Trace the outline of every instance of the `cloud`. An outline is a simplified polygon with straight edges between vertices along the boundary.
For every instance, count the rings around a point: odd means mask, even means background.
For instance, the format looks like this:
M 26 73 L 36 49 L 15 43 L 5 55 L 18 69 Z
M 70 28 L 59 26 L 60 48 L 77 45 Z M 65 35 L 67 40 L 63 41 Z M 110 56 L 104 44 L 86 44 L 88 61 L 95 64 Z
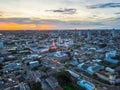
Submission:
M 119 25 L 120 20 L 120 16 L 116 17 L 113 17 L 101 20 L 102 23 L 106 24 L 106 26 L 108 26 L 110 28 L 118 28 L 119 29 L 120 28 Z
M 59 9 L 51 10 L 47 10 L 45 11 L 49 11 L 57 13 L 68 14 L 72 15 L 76 13 L 77 10 L 74 8 L 61 8 Z
M 71 24 L 70 25 L 83 26 L 105 26 L 105 24 L 101 22 L 96 22 L 84 21 L 71 21 L 67 23 Z
M 4 12 L 0 10 L 0 15 L 1 17 L 4 13 Z
M 49 20 L 35 19 L 36 20 L 29 18 L 0 18 L 0 30 L 49 30 L 50 28 L 50 30 L 55 28 L 55 23 L 59 22 L 56 20 Z
M 117 12 L 113 14 L 120 15 L 120 12 Z
M 105 3 L 103 4 L 99 4 L 87 6 L 87 8 L 91 9 L 104 8 L 120 8 L 120 3 Z
M 36 29 L 39 30 L 45 30 L 54 29 L 55 27 L 55 25 L 49 24 L 41 24 L 39 25 L 38 25 Z
M 36 23 L 34 24 L 39 23 L 39 20 L 33 20 L 30 18 L 0 18 L 0 21 L 3 22 L 15 22 L 21 24 L 27 24 Z
M 12 30 L 17 30 L 15 29 L 19 30 L 17 29 L 21 30 L 19 29 L 24 30 L 51 30 L 58 29 L 56 30 L 69 29 L 76 29 L 74 28 L 81 29 L 97 29 L 101 28 L 99 29 L 104 28 L 119 28 L 120 17 L 112 17 L 114 18 L 110 18 L 98 21 L 84 21 L 76 20 L 66 21 L 62 21 L 54 19 L 41 19 L 37 18 L 39 19 L 27 18 L 0 18 L 0 30 L 4 30 L 2 29 L 7 30 L 7 29 Z

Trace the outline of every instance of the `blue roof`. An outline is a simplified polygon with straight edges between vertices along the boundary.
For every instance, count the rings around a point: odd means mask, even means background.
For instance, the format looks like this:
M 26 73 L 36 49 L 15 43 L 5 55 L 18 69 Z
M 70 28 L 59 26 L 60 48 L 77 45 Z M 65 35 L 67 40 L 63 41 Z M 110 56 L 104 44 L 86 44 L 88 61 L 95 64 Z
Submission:
M 105 68 L 103 67 L 105 66 L 98 65 L 100 66 L 97 66 L 93 67 L 93 69 L 94 71 L 98 71 Z
M 108 57 L 104 59 L 106 60 L 106 61 L 114 64 L 118 64 L 120 61 L 115 59 L 110 59 L 112 58 Z
M 56 52 L 52 52 L 52 53 L 47 54 L 48 57 L 53 57 Z
M 76 61 L 73 61 L 69 63 L 72 65 L 76 65 L 80 64 Z
M 95 85 L 92 83 L 88 81 L 84 80 L 80 81 L 78 81 L 77 84 L 85 88 L 87 89 L 85 90 L 94 90 L 95 89 Z

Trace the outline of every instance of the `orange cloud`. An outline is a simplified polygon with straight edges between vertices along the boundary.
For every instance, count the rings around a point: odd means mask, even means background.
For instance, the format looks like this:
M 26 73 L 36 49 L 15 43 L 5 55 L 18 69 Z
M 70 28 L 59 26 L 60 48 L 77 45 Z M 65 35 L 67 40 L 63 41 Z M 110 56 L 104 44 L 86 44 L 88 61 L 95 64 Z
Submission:
M 34 24 L 21 24 L 13 22 L 0 22 L 0 30 L 25 30 L 30 29 L 31 30 L 36 28 L 36 25 Z
M 56 26 L 49 24 L 39 24 L 41 25 L 37 27 L 37 30 L 49 30 L 54 28 Z

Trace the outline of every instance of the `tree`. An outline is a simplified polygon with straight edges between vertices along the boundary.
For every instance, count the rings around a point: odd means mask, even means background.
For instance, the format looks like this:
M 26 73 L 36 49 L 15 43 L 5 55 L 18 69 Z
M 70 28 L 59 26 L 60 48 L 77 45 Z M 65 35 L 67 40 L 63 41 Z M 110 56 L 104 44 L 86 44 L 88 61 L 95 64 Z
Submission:
M 0 71 L 2 69 L 3 65 L 4 64 L 0 63 Z
M 39 82 L 33 82 L 33 84 L 31 90 L 42 90 L 41 85 L 41 83 Z
M 73 82 L 71 78 L 71 76 L 69 72 L 62 70 L 64 71 L 58 72 L 56 73 L 56 77 L 59 83 L 64 89 L 65 90 L 79 90 L 79 87 L 75 84 Z M 81 88 L 81 90 L 82 90 L 82 89 Z

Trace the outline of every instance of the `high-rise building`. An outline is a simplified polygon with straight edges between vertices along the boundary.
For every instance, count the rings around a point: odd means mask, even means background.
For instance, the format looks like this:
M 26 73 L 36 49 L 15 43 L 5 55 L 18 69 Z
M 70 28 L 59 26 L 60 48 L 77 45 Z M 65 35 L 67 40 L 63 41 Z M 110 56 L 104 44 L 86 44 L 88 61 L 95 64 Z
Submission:
M 112 29 L 111 33 L 113 38 L 114 36 L 115 38 L 115 29 Z
M 89 29 L 87 32 L 87 40 L 90 40 L 91 38 L 91 33 Z
M 4 46 L 3 42 L 1 40 L 0 42 L 0 48 L 3 48 Z
M 81 37 L 82 33 L 81 29 L 79 32 L 79 36 Z

